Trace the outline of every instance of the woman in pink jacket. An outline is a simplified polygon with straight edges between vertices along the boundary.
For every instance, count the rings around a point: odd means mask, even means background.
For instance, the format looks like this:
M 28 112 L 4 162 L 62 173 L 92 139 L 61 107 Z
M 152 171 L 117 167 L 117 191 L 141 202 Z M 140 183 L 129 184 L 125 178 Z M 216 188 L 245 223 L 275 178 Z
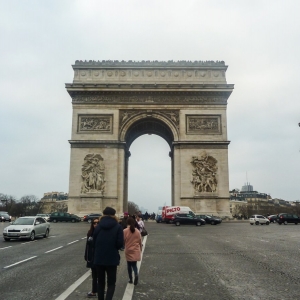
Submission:
M 127 266 L 129 278 L 129 283 L 133 283 L 132 276 L 132 269 L 133 271 L 135 276 L 134 281 L 134 285 L 137 285 L 138 281 L 138 277 L 137 262 L 141 260 L 142 243 L 140 231 L 139 230 L 135 228 L 135 221 L 134 219 L 130 217 L 127 221 L 127 228 L 123 230 L 124 235 L 125 251 L 125 255 L 127 262 Z

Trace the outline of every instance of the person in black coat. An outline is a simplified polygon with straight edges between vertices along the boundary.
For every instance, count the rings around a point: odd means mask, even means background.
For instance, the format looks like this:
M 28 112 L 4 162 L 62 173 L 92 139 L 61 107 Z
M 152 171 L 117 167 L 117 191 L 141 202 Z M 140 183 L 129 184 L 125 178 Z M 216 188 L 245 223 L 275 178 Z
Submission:
M 104 293 L 106 277 L 107 275 L 107 285 L 106 300 L 112 300 L 114 294 L 116 281 L 117 267 L 120 263 L 120 256 L 118 250 L 122 248 L 124 243 L 123 230 L 117 219 L 115 215 L 116 211 L 110 207 L 106 207 L 103 212 L 103 215 L 93 234 L 94 252 L 94 265 L 96 266 L 98 279 L 98 300 L 104 300 Z
M 91 268 L 92 274 L 92 291 L 87 294 L 88 297 L 96 297 L 97 289 L 97 271 L 96 267 L 93 263 L 94 255 L 93 238 L 93 234 L 96 227 L 99 222 L 99 219 L 94 219 L 87 234 L 87 239 L 85 251 L 84 258 L 87 263 L 87 265 L 86 263 L 87 268 Z

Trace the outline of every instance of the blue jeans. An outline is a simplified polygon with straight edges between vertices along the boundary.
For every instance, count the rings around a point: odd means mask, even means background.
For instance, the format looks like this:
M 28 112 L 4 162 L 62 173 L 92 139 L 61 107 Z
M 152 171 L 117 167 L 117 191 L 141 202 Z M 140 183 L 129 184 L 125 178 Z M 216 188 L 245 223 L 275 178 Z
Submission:
M 132 279 L 132 269 L 136 278 L 138 276 L 137 263 L 136 261 L 132 262 L 131 261 L 127 261 L 127 267 L 129 278 L 131 281 Z

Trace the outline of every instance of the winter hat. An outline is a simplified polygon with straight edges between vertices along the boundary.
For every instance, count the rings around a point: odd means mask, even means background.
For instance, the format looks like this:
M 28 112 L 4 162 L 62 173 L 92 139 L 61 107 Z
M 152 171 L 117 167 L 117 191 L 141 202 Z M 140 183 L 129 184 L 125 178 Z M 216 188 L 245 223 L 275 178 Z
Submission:
M 128 216 L 129 215 L 128 212 L 124 212 L 124 216 Z
M 111 207 L 107 207 L 103 210 L 103 214 L 106 215 L 110 215 L 114 216 L 116 212 L 116 210 Z

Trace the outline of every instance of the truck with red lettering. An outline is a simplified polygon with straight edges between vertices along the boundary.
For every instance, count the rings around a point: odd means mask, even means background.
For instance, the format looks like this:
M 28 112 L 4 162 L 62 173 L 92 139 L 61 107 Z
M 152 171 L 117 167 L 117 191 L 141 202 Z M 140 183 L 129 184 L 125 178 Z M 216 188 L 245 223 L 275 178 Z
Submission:
M 190 213 L 193 215 L 195 215 L 191 208 L 184 206 L 164 206 L 162 210 L 162 222 L 170 223 L 170 222 L 175 214 L 186 213 Z

